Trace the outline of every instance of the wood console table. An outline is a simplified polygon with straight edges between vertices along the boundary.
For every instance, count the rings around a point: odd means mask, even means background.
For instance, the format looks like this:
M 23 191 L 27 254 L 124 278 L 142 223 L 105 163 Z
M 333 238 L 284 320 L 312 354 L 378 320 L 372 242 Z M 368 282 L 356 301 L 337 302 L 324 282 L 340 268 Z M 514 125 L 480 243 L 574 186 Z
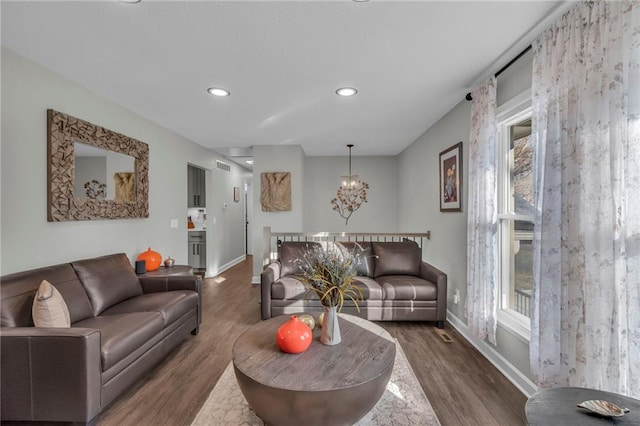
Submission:
M 162 266 L 158 269 L 154 271 L 148 271 L 142 274 L 138 274 L 139 277 L 162 277 L 178 275 L 193 275 L 193 267 L 186 265 L 174 265 L 173 267 L 169 268 Z

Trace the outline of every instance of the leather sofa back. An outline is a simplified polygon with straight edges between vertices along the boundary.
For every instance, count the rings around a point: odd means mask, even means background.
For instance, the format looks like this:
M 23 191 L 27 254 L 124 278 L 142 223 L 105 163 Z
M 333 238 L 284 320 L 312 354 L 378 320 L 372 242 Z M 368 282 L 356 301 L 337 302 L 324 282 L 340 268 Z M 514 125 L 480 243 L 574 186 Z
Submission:
M 125 253 L 121 253 L 72 262 L 71 265 L 77 274 L 90 299 L 94 315 L 100 315 L 103 311 L 119 302 L 143 294 L 142 288 L 138 278 Z
M 390 275 L 403 275 L 420 276 L 420 266 L 422 259 L 422 255 L 420 247 L 413 241 L 403 241 L 401 242 L 372 242 L 372 247 L 375 258 L 375 277 Z
M 3 276 L 0 280 L 0 327 L 30 327 L 34 326 L 32 318 L 32 307 L 34 295 L 44 278 L 55 286 L 61 294 L 67 304 L 70 315 L 71 323 L 94 316 L 89 299 L 72 266 L 67 263 L 30 270 Z
M 357 267 L 357 273 L 359 276 L 374 277 L 374 268 L 375 266 L 373 250 L 370 242 L 364 241 L 362 242 L 336 242 L 336 245 L 342 249 L 343 251 L 356 257 Z
M 279 248 L 279 259 L 281 263 L 281 276 L 292 275 L 298 274 L 302 272 L 299 262 L 305 252 L 310 250 L 314 250 L 320 248 L 321 244 L 317 242 L 283 242 Z
M 420 266 L 422 259 L 422 252 L 417 243 L 413 241 L 389 242 L 369 242 L 365 241 L 351 242 L 342 241 L 334 243 L 306 242 L 287 242 L 282 242 L 279 248 L 279 258 L 282 268 L 279 276 L 295 275 L 302 272 L 299 262 L 305 251 L 317 249 L 327 245 L 338 248 L 342 253 L 356 256 L 358 264 L 357 269 L 358 275 L 373 278 L 388 275 L 403 275 L 420 276 Z

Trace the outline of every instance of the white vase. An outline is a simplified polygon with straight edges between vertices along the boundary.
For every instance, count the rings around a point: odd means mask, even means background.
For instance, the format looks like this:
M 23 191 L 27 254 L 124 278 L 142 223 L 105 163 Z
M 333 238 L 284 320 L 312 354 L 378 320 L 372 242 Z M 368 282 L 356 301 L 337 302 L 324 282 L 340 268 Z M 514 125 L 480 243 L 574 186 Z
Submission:
M 326 345 L 335 345 L 341 342 L 341 337 L 337 313 L 337 306 L 332 306 L 328 307 L 323 305 L 324 310 L 324 314 L 322 322 L 322 330 L 320 338 L 320 342 Z

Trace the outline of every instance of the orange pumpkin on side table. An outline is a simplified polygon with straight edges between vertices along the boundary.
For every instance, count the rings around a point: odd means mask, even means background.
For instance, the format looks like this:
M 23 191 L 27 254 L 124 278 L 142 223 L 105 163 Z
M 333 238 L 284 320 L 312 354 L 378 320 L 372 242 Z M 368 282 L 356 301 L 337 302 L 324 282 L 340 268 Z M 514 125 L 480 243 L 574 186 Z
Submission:
M 146 266 L 146 271 L 153 271 L 157 270 L 160 266 L 162 261 L 162 257 L 160 253 L 154 251 L 149 247 L 147 251 L 143 252 L 138 255 L 136 260 L 145 260 Z

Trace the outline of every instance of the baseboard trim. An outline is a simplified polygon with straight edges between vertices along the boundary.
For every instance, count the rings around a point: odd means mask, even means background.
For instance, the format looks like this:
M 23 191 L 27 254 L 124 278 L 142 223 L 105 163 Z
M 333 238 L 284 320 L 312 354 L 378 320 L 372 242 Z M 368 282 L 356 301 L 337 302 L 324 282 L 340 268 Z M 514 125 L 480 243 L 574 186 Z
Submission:
M 252 276 L 252 284 L 256 285 L 261 284 L 261 277 L 259 276 Z
M 225 264 L 220 266 L 216 269 L 212 270 L 207 270 L 205 276 L 205 278 L 211 278 L 216 276 L 236 265 L 246 260 L 246 255 L 243 255 Z
M 447 310 L 447 321 L 472 345 L 493 365 L 515 386 L 528 398 L 538 390 L 537 386 L 526 376 L 516 368 L 491 345 L 485 341 L 479 339 L 470 333 L 465 323 L 460 319 Z

